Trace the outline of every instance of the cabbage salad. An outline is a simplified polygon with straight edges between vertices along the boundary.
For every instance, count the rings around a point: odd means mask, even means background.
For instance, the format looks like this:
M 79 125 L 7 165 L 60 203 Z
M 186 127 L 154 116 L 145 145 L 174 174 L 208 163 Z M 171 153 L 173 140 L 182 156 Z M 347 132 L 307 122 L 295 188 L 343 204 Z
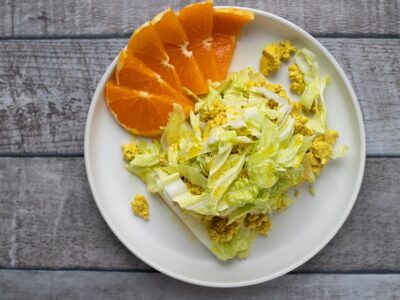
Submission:
M 271 214 L 286 209 L 293 201 L 288 192 L 290 188 L 306 183 L 313 183 L 329 160 L 344 156 L 347 146 L 334 146 L 339 134 L 327 127 L 327 114 L 323 94 L 325 88 L 329 81 L 328 77 L 321 77 L 318 65 L 312 52 L 306 49 L 296 51 L 295 62 L 304 82 L 304 89 L 299 96 L 299 101 L 291 101 L 282 86 L 268 81 L 266 77 L 252 68 L 247 68 L 230 74 L 226 81 L 218 83 L 210 83 L 210 92 L 202 97 L 192 96 L 197 102 L 187 121 L 180 105 L 175 106 L 160 140 L 144 140 L 134 139 L 123 147 L 127 170 L 141 178 L 150 192 L 160 194 L 166 203 L 180 218 L 207 248 L 220 260 L 246 258 L 257 235 L 267 235 L 271 227 Z

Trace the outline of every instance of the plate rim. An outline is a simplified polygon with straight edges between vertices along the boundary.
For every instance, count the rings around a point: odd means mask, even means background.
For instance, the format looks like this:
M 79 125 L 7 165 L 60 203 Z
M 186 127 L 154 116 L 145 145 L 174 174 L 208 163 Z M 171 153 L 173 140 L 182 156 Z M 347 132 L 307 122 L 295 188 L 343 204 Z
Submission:
M 347 219 L 357 199 L 361 186 L 365 169 L 366 155 L 366 146 L 365 127 L 359 102 L 352 86 L 348 78 L 340 65 L 330 53 L 319 41 L 306 31 L 300 27 L 280 16 L 258 9 L 246 7 L 234 6 L 215 6 L 215 8 L 234 8 L 246 10 L 282 23 L 301 34 L 303 38 L 313 43 L 325 56 L 334 66 L 343 81 L 353 103 L 355 110 L 360 133 L 360 156 L 356 182 L 351 196 L 345 211 L 325 239 L 321 240 L 316 247 L 301 259 L 281 270 L 271 274 L 250 280 L 236 281 L 228 283 L 218 283 L 209 281 L 193 279 L 163 268 L 154 263 L 140 254 L 125 240 L 123 236 L 113 224 L 101 202 L 96 190 L 94 181 L 91 170 L 92 170 L 89 157 L 90 139 L 90 131 L 93 120 L 95 108 L 101 93 L 103 93 L 104 87 L 106 82 L 113 71 L 117 62 L 118 54 L 108 67 L 97 86 L 94 94 L 91 100 L 85 125 L 84 140 L 84 157 L 86 173 L 89 184 L 93 197 L 102 217 L 112 232 L 129 251 L 151 267 L 168 276 L 181 281 L 201 286 L 211 287 L 228 288 L 248 286 L 268 281 L 286 274 L 300 266 L 312 258 L 326 246 L 334 237 Z

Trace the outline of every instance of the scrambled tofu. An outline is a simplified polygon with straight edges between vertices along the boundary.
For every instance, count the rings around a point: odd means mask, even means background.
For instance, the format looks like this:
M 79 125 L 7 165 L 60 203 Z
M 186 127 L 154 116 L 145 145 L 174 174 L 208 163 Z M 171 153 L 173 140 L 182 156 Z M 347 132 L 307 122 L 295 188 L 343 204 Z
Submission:
M 136 155 L 140 153 L 140 151 L 136 143 L 132 142 L 131 143 L 125 144 L 122 145 L 123 157 L 124 160 L 128 162 L 132 160 Z
M 305 88 L 304 74 L 302 73 L 297 64 L 291 64 L 288 69 L 290 82 L 290 89 L 293 93 L 302 94 Z
M 216 117 L 212 119 L 207 122 L 207 125 L 210 129 L 219 126 L 221 126 L 225 124 L 227 120 L 226 117 L 226 113 L 224 112 L 219 113 Z
M 265 235 L 267 235 L 271 227 L 271 222 L 267 215 L 265 214 L 256 214 L 258 215 L 247 214 L 244 221 L 245 222 L 245 226 L 249 228 L 250 229 L 254 230 L 259 233 Z
M 281 84 L 276 84 L 268 82 L 267 83 L 265 86 L 267 89 L 277 94 L 281 97 L 289 101 L 289 98 L 284 88 Z
M 294 133 L 297 134 L 301 134 L 305 136 L 309 136 L 313 134 L 313 131 L 307 127 L 306 126 L 308 119 L 303 113 L 303 106 L 298 102 L 292 102 L 292 108 L 291 115 L 293 118 L 295 122 L 294 127 Z
M 205 128 L 203 132 L 203 139 L 207 139 L 212 128 L 219 126 L 221 126 L 227 122 L 226 111 L 226 107 L 219 101 L 215 101 L 208 107 L 208 111 L 205 111 L 203 115 L 202 116 L 202 121 L 206 122 L 206 124 Z
M 190 193 L 194 195 L 199 195 L 203 193 L 204 192 L 202 188 L 199 186 L 195 185 L 190 182 L 185 178 L 183 178 L 183 181 L 185 184 Z
M 207 111 L 206 111 L 201 115 L 202 121 L 206 121 L 204 122 L 210 121 L 218 117 L 218 116 L 226 114 L 226 109 L 225 105 L 220 102 L 222 101 L 213 101 L 208 107 Z
M 240 227 L 240 223 L 236 222 L 234 222 L 228 225 L 228 220 L 229 219 L 216 216 L 217 217 L 212 217 L 208 222 L 208 232 L 209 238 L 213 241 L 217 243 L 227 242 L 231 240 L 235 234 L 239 231 Z
M 134 214 L 142 218 L 147 221 L 149 218 L 149 206 L 147 201 L 145 197 L 144 196 L 139 194 L 135 196 L 133 201 L 131 201 L 131 207 Z
M 309 162 L 311 164 L 312 170 L 315 174 L 319 174 L 323 168 L 329 161 L 332 155 L 332 150 L 335 143 L 339 136 L 338 132 L 333 130 L 328 130 L 325 134 L 315 137 L 306 155 Z
M 291 42 L 287 40 L 288 41 L 284 41 L 277 43 L 273 43 L 266 45 L 263 50 L 262 55 L 260 61 L 260 69 L 261 73 L 267 76 L 279 70 L 281 66 L 281 62 L 289 59 L 292 54 L 296 52 L 296 49 Z
M 287 94 L 285 89 L 284 89 L 283 85 L 279 84 L 272 83 L 268 81 L 265 77 L 264 77 L 257 80 L 247 82 L 246 84 L 246 88 L 259 87 L 264 87 L 269 90 L 277 94 L 281 97 L 289 101 L 289 98 Z
M 279 106 L 277 102 L 271 99 L 268 101 L 268 107 L 271 109 L 275 109 L 279 107 L 277 106 Z

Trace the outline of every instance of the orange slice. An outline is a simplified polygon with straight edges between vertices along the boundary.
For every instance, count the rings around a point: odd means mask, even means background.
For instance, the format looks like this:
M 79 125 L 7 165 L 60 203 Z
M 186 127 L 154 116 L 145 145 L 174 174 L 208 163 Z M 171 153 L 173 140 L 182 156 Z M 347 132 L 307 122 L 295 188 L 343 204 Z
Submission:
M 223 9 L 218 9 L 214 10 L 213 21 L 213 46 L 219 72 L 217 80 L 223 80 L 227 75 L 236 45 L 236 39 L 239 35 L 243 26 L 254 19 L 254 14 L 250 12 L 233 8 L 225 8 Z
M 175 103 L 175 99 L 171 97 L 163 95 L 157 95 L 144 91 L 134 90 L 119 86 L 110 80 L 106 85 L 105 94 L 108 107 L 120 125 L 133 134 L 150 137 L 160 135 L 162 130 L 161 128 L 166 125 L 169 113 L 173 110 L 173 104 Z
M 146 22 L 134 32 L 128 43 L 128 52 L 129 54 L 137 57 L 151 69 L 158 74 L 171 86 L 181 92 L 182 85 L 180 80 L 173 65 L 170 64 L 169 57 L 163 46 L 161 41 L 149 22 Z
M 192 51 L 188 50 L 189 42 L 188 37 L 177 17 L 170 7 L 154 18 L 151 22 L 156 32 L 163 43 L 163 45 L 170 59 L 170 63 L 174 66 L 183 86 L 189 89 L 196 94 L 203 94 L 208 92 L 208 86 L 198 65 Z
M 218 69 L 215 54 L 212 45 L 213 23 L 213 1 L 205 1 L 202 2 L 191 4 L 183 8 L 179 13 L 179 19 L 189 39 L 189 50 L 193 52 L 195 58 L 200 67 L 205 78 L 215 81 L 218 77 Z
M 127 50 L 122 50 L 120 54 L 115 74 L 117 83 L 118 85 L 132 89 L 145 91 L 154 94 L 167 96 L 172 98 L 181 105 L 189 108 L 193 107 L 192 101 L 173 88 L 156 73 L 149 68 L 140 60 L 134 56 L 128 55 Z
M 174 103 L 181 105 L 187 117 L 194 104 L 182 90 L 183 85 L 188 88 L 194 93 L 200 94 L 208 92 L 207 79 L 216 80 L 221 80 L 225 78 L 232 58 L 236 43 L 236 38 L 245 24 L 254 19 L 253 14 L 237 9 L 219 9 L 214 12 L 212 1 L 206 1 L 185 6 L 180 12 L 178 16 L 169 8 L 136 30 L 129 41 L 127 48 L 121 51 L 115 72 L 114 77 L 107 82 L 105 90 L 107 105 L 119 124 L 132 133 L 144 136 L 158 136 L 167 122 L 169 113 L 173 110 Z
M 163 80 L 160 75 L 156 73 L 149 68 L 140 60 L 134 56 L 128 54 L 127 50 L 123 49 L 120 54 L 115 72 L 115 76 L 116 82 L 112 79 L 107 82 L 105 93 L 107 103 L 110 110 L 120 125 L 132 133 L 144 136 L 155 136 L 160 134 L 163 126 L 167 125 L 168 113 L 172 111 L 174 103 L 180 104 L 187 116 L 193 107 L 193 103 Z

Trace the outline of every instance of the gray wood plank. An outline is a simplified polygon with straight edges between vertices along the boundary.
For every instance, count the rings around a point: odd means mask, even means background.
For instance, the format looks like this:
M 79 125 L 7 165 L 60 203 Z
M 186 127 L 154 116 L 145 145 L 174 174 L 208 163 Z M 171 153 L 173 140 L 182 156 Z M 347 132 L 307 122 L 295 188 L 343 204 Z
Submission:
M 96 0 L 79 1 L 75 0 L 51 0 L 29 1 L 19 0 L 17 1 L 9 1 L 5 6 L 8 10 L 1 10 L 0 19 L 12 19 L 12 25 L 1 28 L 0 36 L 46 36 L 108 34 L 130 34 L 132 30 L 152 17 L 163 9 L 170 5 L 177 9 L 191 2 L 187 0 L 178 0 L 174 1 L 160 0 L 141 1 L 121 0 L 116 1 Z M 330 34 L 334 33 L 355 34 L 398 34 L 400 30 L 400 13 L 398 0 L 352 1 L 343 0 L 335 1 L 302 0 L 298 1 L 283 0 L 279 1 L 269 0 L 260 1 L 248 0 L 221 0 L 214 2 L 218 5 L 234 5 L 258 8 L 281 16 L 299 25 L 308 31 L 317 34 Z M 10 34 L 10 27 L 13 29 Z
M 111 299 L 207 299 L 298 299 L 397 299 L 400 292 L 400 275 L 352 275 L 342 274 L 338 275 L 326 274 L 290 274 L 276 279 L 272 281 L 244 288 L 219 289 L 196 286 L 186 283 L 180 282 L 158 273 L 97 272 L 89 271 L 22 271 L 0 270 L 0 288 L 2 292 L 2 299 L 6 300 L 23 299 Z
M 13 36 L 14 34 L 13 29 L 13 24 L 14 22 L 13 17 L 14 13 L 13 8 L 14 10 L 14 5 L 13 0 L 4 0 L 0 1 L 0 36 Z
M 7 267 L 44 267 L 93 268 L 112 267 L 136 269 L 147 268 L 142 262 L 128 252 L 113 235 L 101 217 L 93 199 L 87 182 L 83 158 L 22 158 L 1 158 L 0 163 L 0 183 L 1 189 L 0 200 L 0 266 Z
M 150 270 L 147 266 L 125 249 L 107 227 L 100 215 L 93 200 L 87 183 L 83 158 L 0 158 L 0 225 L 0 268 L 69 268 L 125 270 Z M 367 162 L 365 176 L 361 191 L 353 211 L 343 227 L 332 241 L 315 257 L 297 270 L 301 272 L 384 271 L 400 272 L 400 237 L 399 233 L 400 195 L 400 158 L 369 158 Z
M 0 153 L 44 153 L 48 152 L 61 153 L 82 153 L 85 121 L 90 102 L 96 86 L 106 68 L 127 41 L 123 40 L 57 40 L 55 41 L 0 41 Z
M 0 154 L 56 153 L 61 154 L 82 153 L 85 121 L 91 98 L 97 84 L 108 65 L 127 41 L 123 39 L 113 39 L 93 40 L 44 40 L 4 41 L 0 42 Z M 400 117 L 400 71 L 400 62 L 397 55 L 400 50 L 400 39 L 339 39 L 321 38 L 320 40 L 331 52 L 343 67 L 354 87 L 363 110 L 367 136 L 367 153 L 371 155 L 400 154 Z

